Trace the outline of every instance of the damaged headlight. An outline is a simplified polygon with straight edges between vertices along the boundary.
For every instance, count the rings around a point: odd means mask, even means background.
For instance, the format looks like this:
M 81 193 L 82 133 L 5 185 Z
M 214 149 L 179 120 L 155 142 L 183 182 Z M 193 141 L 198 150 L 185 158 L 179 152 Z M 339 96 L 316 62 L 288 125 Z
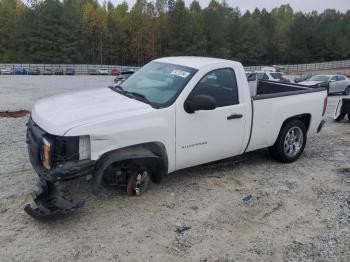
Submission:
M 56 136 L 50 135 L 42 138 L 41 156 L 42 166 L 49 170 L 54 169 L 57 165 L 72 161 L 82 160 L 86 160 L 91 158 L 91 153 L 90 138 L 88 135 L 80 136 Z
M 86 136 L 80 136 L 79 139 L 79 160 L 91 159 L 91 151 L 90 138 L 87 134 Z

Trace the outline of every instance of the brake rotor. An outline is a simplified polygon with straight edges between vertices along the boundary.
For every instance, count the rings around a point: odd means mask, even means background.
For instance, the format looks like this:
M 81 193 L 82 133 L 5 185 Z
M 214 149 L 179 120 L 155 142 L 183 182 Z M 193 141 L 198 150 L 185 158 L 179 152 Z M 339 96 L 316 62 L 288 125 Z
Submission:
M 150 176 L 148 172 L 146 171 L 140 171 L 136 173 L 132 175 L 131 175 L 128 181 L 127 187 L 127 191 L 128 195 L 133 196 L 139 196 L 143 194 L 147 189 L 149 184 L 150 178 Z

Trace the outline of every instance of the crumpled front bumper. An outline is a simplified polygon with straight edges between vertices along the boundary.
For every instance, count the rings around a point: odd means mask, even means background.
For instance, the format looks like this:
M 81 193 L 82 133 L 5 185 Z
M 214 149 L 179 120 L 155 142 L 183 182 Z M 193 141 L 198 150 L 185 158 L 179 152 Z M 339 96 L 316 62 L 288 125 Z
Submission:
M 54 182 L 52 182 L 41 179 L 38 185 L 39 190 L 32 194 L 34 202 L 38 206 L 34 208 L 28 203 L 24 208 L 25 212 L 32 217 L 39 220 L 48 220 L 55 217 L 64 215 L 82 207 L 84 204 L 84 200 L 75 201 L 67 199 L 60 194 L 55 185 Z
M 56 186 L 57 181 L 64 181 L 73 179 L 93 173 L 95 161 L 89 160 L 81 160 L 69 161 L 53 166 L 55 167 L 51 170 L 44 168 L 41 157 L 42 145 L 42 141 L 43 137 L 49 135 L 38 126 L 35 123 L 32 119 L 29 119 L 27 126 L 28 126 L 27 133 L 27 140 L 29 157 L 32 165 L 39 177 L 38 190 L 32 194 L 36 207 L 32 207 L 30 204 L 26 205 L 24 209 L 26 213 L 36 219 L 42 220 L 46 220 L 60 215 L 64 215 L 83 206 L 84 202 L 83 200 L 76 201 L 70 200 L 61 195 Z
M 76 162 L 67 163 L 56 168 L 44 176 L 39 174 L 38 191 L 31 193 L 36 207 L 32 207 L 29 203 L 24 208 L 26 213 L 36 219 L 41 220 L 47 220 L 54 217 L 65 215 L 80 208 L 84 205 L 84 201 L 80 200 L 76 201 L 68 199 L 61 195 L 55 184 L 60 180 L 64 180 L 73 179 L 91 173 L 94 167 L 94 161 L 80 161 Z

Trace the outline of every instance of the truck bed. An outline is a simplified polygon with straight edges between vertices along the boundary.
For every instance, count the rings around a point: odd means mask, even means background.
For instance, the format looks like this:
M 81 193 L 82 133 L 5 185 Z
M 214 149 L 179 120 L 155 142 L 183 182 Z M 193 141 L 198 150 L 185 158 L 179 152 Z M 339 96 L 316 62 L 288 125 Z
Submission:
M 275 142 L 281 127 L 286 119 L 295 116 L 302 116 L 310 120 L 310 124 L 307 128 L 308 133 L 311 134 L 316 133 L 318 127 L 322 119 L 322 115 L 324 103 L 324 99 L 328 96 L 325 88 L 312 88 L 296 84 L 267 81 L 259 81 L 257 87 L 257 94 L 252 97 L 252 123 L 250 140 L 246 151 L 250 151 L 266 147 L 272 146 Z
M 325 88 L 321 88 L 314 87 L 314 88 L 293 83 L 286 83 L 271 81 L 261 80 L 257 83 L 256 92 L 257 93 L 252 95 L 253 100 L 267 99 L 270 98 L 285 96 L 295 95 L 316 92 L 325 91 Z

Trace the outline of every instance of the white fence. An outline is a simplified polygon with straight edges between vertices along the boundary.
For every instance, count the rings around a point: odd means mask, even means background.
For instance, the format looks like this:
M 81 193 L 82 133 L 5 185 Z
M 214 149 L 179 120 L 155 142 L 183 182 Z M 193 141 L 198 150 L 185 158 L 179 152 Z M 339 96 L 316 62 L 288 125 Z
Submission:
M 63 69 L 64 73 L 67 68 L 70 68 L 74 69 L 76 74 L 88 74 L 88 71 L 92 69 L 98 70 L 101 69 L 108 69 L 110 74 L 112 69 L 123 70 L 137 69 L 137 67 L 124 66 L 114 65 L 104 65 L 72 64 L 0 64 L 0 69 L 10 68 L 11 69 L 21 67 L 27 69 L 31 68 L 35 69 L 39 69 L 42 75 L 44 73 L 45 69 L 50 69 L 53 71 L 57 69 Z
M 137 67 L 124 66 L 114 65 L 98 65 L 76 64 L 0 64 L 0 69 L 9 68 L 23 67 L 27 69 L 32 68 L 37 68 L 43 73 L 45 69 L 50 69 L 54 71 L 56 69 L 62 69 L 73 68 L 77 74 L 87 74 L 90 69 L 108 69 L 110 73 L 112 69 L 124 70 L 137 69 Z M 333 69 L 350 68 L 350 60 L 345 60 L 341 61 L 335 61 L 329 62 L 315 63 L 305 64 L 283 65 L 287 73 L 292 73 L 290 72 L 298 73 L 321 70 Z M 264 66 L 247 66 L 244 70 L 251 71 L 259 70 Z
M 350 68 L 350 60 L 341 60 L 343 61 L 338 61 L 326 62 L 318 63 L 300 64 L 288 65 L 290 64 L 285 65 L 281 65 L 285 68 L 285 71 L 289 73 L 292 72 L 298 73 L 299 72 L 303 72 L 314 71 L 332 69 Z M 244 68 L 246 69 L 244 70 L 251 71 L 260 70 L 260 69 L 265 66 L 249 66 Z

